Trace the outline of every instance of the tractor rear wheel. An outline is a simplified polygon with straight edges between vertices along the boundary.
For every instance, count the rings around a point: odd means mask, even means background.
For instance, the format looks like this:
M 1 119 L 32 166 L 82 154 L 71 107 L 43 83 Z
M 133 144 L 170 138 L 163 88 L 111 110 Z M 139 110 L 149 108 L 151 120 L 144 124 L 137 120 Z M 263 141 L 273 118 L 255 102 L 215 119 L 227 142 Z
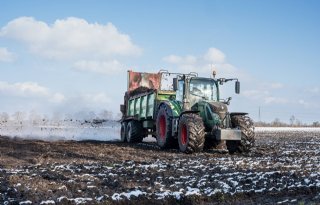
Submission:
M 231 117 L 232 127 L 241 129 L 241 141 L 227 141 L 227 147 L 230 153 L 233 153 L 237 151 L 241 153 L 244 152 L 249 152 L 254 145 L 255 139 L 255 135 L 253 122 L 250 117 L 249 117 L 245 115 L 236 115 Z
M 192 114 L 184 114 L 180 119 L 178 133 L 178 138 L 179 148 L 181 152 L 188 153 L 199 152 L 203 150 L 205 139 L 205 128 L 202 119 L 199 115 L 191 113 Z
M 121 142 L 127 142 L 127 122 L 122 122 L 121 125 L 121 132 L 120 130 L 121 138 Z
M 137 143 L 142 142 L 143 138 L 142 127 L 141 123 L 135 120 L 133 120 L 129 122 L 127 126 L 127 141 L 130 143 Z
M 172 135 L 172 111 L 169 107 L 164 104 L 162 105 L 161 105 L 158 111 L 156 122 L 156 135 L 157 143 L 159 146 L 159 147 L 164 149 L 173 147 L 175 143 L 175 140 Z

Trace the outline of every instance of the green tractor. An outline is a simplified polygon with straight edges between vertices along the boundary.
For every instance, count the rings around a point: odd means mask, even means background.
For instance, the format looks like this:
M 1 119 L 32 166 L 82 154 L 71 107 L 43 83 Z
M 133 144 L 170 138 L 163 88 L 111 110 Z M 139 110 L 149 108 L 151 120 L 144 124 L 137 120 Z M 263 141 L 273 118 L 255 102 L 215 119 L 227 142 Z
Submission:
M 179 147 L 180 152 L 189 153 L 199 152 L 206 148 L 226 151 L 227 149 L 230 153 L 239 152 L 248 152 L 254 145 L 254 138 L 255 136 L 253 123 L 246 113 L 238 112 L 229 112 L 228 108 L 231 98 L 225 100 L 221 100 L 219 94 L 219 86 L 229 81 L 235 81 L 235 93 L 240 94 L 240 82 L 236 79 L 215 78 L 215 72 L 212 78 L 198 77 L 197 73 L 182 74 L 180 73 L 170 73 L 167 71 L 161 71 L 158 73 L 144 73 L 128 71 L 128 90 L 125 95 L 124 99 L 124 103 L 121 107 L 121 111 L 123 115 L 121 122 L 121 141 L 130 143 L 141 142 L 145 136 L 151 135 L 155 137 L 158 145 L 162 148 L 174 148 Z M 172 76 L 171 86 L 166 89 L 162 87 L 164 76 Z

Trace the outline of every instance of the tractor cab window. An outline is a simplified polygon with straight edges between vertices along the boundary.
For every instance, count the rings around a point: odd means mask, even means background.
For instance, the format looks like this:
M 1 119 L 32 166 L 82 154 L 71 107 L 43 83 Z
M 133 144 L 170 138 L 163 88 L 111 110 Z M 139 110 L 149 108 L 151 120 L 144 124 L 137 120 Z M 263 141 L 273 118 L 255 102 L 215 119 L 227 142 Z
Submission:
M 178 83 L 178 90 L 176 92 L 176 100 L 182 102 L 183 100 L 183 90 L 184 82 L 183 80 L 179 80 Z
M 197 98 L 212 101 L 217 101 L 217 86 L 214 80 L 210 79 L 192 78 L 190 81 L 190 92 L 191 96 L 193 96 Z

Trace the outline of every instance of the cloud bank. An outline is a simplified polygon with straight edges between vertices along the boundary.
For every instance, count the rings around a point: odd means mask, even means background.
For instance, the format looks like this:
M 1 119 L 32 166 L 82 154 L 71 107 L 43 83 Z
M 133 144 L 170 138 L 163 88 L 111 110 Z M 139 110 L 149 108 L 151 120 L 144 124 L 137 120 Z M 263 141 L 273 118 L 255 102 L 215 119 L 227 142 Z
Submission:
M 37 20 L 32 17 L 21 17 L 12 20 L 0 29 L 0 37 L 12 40 L 22 44 L 32 54 L 46 60 L 53 60 L 67 63 L 72 68 L 78 71 L 90 72 L 108 75 L 122 71 L 126 68 L 119 60 L 120 59 L 140 56 L 142 53 L 142 49 L 133 43 L 129 35 L 119 31 L 116 26 L 111 23 L 104 24 L 94 23 L 90 23 L 81 18 L 69 17 L 65 19 L 58 19 L 52 24 Z M 12 62 L 14 55 L 5 48 L 0 48 L 0 61 Z
M 21 17 L 11 21 L 1 29 L 0 36 L 13 39 L 23 43 L 35 54 L 47 58 L 60 60 L 90 55 L 99 58 L 109 57 L 115 55 L 128 56 L 141 54 L 141 48 L 133 44 L 129 36 L 118 31 L 118 29 L 111 23 L 104 24 L 90 23 L 83 19 L 72 17 L 57 20 L 51 25 L 49 25 L 45 22 L 37 20 L 31 17 Z
M 172 54 L 163 58 L 163 61 L 174 65 L 182 72 L 192 72 L 196 71 L 202 75 L 207 75 L 205 76 L 211 75 L 213 69 L 217 71 L 219 77 L 231 77 L 246 76 L 242 71 L 231 64 L 227 62 L 226 55 L 220 50 L 216 48 L 209 48 L 205 53 L 200 56 L 189 55 L 183 56 L 176 55 Z
M 56 103 L 60 103 L 64 101 L 66 97 L 62 94 L 58 92 L 52 92 L 47 88 L 38 84 L 39 83 L 33 82 L 27 82 L 9 83 L 4 81 L 0 81 L 0 94 L 3 95 L 14 97 L 34 98 L 36 98 L 34 97 L 47 99 L 48 101 Z

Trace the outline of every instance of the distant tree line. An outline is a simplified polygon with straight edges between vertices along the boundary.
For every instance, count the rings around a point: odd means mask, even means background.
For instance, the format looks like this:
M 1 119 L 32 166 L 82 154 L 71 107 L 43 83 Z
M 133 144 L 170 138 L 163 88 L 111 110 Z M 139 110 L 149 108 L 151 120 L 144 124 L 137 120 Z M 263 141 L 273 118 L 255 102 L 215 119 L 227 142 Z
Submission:
M 304 123 L 298 119 L 293 115 L 289 118 L 289 123 L 284 122 L 280 121 L 280 119 L 279 118 L 275 118 L 272 122 L 267 122 L 259 121 L 255 122 L 255 126 L 260 127 L 320 127 L 320 122 L 318 121 L 313 122 L 309 124 L 305 123 Z

